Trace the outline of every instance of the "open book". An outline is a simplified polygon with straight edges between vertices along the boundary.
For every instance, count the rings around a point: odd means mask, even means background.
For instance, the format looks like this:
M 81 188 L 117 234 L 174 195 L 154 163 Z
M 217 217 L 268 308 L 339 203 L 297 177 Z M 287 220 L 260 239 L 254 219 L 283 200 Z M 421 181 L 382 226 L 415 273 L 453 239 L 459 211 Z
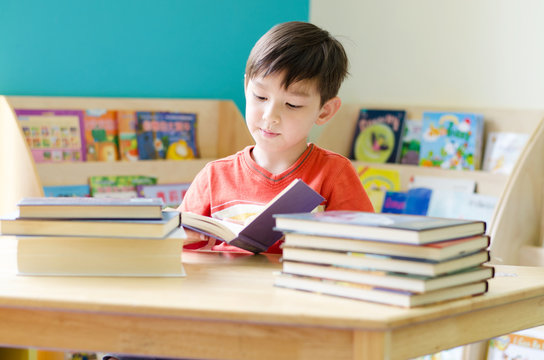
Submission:
M 273 230 L 275 223 L 274 214 L 289 213 L 309 212 L 323 202 L 324 198 L 300 179 L 296 179 L 266 205 L 263 211 L 248 223 L 243 225 L 213 218 L 188 212 L 182 212 L 182 225 L 187 228 L 212 237 L 243 249 L 256 253 L 265 251 L 278 240 L 283 236 L 282 232 Z

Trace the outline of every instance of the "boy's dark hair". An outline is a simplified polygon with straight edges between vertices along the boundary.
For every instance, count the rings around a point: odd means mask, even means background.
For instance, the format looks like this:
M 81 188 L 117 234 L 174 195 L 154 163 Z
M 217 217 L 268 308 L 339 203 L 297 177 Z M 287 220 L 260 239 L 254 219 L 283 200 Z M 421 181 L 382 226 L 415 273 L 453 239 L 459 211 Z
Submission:
M 315 80 L 321 99 L 321 105 L 338 94 L 340 86 L 348 72 L 348 59 L 342 44 L 333 37 L 326 31 L 310 23 L 293 21 L 276 25 L 260 38 L 251 51 L 246 66 L 246 75 L 247 81 L 257 76 L 266 76 L 273 73 L 285 71 L 285 76 L 282 84 L 286 89 L 293 83 L 303 80 Z

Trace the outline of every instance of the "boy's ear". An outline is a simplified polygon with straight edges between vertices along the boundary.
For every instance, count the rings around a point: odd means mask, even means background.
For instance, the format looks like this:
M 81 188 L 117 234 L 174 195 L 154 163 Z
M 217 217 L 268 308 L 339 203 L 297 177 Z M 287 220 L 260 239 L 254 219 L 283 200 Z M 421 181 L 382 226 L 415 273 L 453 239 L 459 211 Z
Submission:
M 339 109 L 341 105 L 341 100 L 338 96 L 328 100 L 321 108 L 320 112 L 317 119 L 315 123 L 318 125 L 322 125 L 329 121 L 336 113 Z

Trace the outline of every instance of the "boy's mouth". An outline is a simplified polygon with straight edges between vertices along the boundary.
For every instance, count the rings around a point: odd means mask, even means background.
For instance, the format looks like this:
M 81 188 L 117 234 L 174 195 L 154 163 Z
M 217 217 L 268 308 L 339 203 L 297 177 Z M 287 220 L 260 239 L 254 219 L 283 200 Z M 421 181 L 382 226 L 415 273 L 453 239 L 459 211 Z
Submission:
M 262 136 L 267 137 L 274 137 L 279 135 L 279 133 L 271 131 L 266 129 L 261 128 L 259 129 Z

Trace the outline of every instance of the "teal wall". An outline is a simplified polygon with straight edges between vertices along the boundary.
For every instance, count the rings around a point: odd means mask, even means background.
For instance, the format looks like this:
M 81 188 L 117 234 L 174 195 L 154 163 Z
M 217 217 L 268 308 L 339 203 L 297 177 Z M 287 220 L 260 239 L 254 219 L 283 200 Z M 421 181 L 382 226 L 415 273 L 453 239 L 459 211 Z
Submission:
M 259 37 L 276 23 L 293 20 L 307 21 L 309 16 L 309 0 L 280 0 L 265 2 L 250 0 L 193 0 L 93 0 L 89 1 L 51 0 L 0 0 L 0 94 L 16 95 L 197 98 L 232 99 L 242 110 L 244 106 L 243 81 L 245 62 L 252 46 Z

